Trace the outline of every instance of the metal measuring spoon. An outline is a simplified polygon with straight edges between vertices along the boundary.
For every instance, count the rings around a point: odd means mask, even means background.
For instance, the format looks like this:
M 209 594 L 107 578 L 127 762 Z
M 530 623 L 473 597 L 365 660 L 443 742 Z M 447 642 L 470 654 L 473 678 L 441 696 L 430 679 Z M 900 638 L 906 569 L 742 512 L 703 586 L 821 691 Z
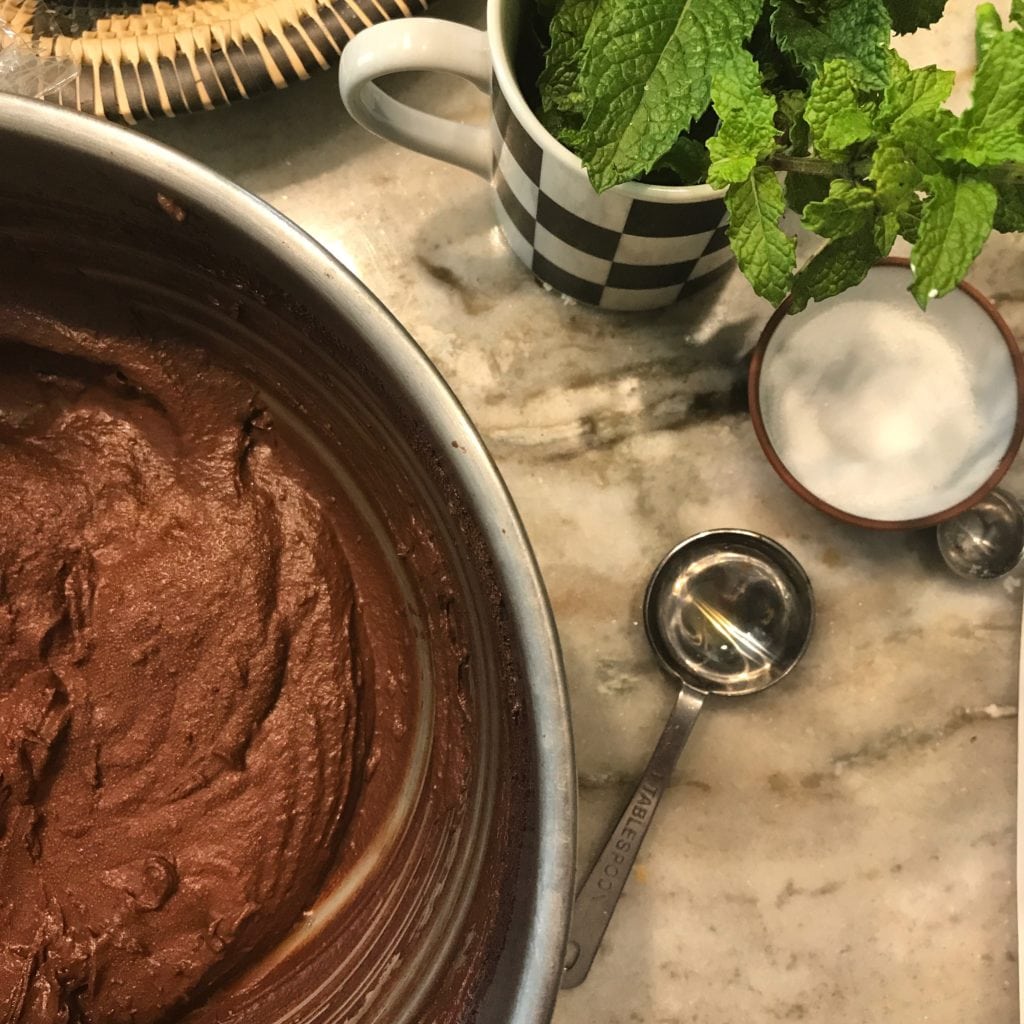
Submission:
M 969 579 L 990 580 L 1005 576 L 1019 564 L 1024 554 L 1024 511 L 1014 497 L 1002 489 L 995 489 L 979 502 L 954 518 L 940 524 L 937 531 L 939 549 L 946 564 L 956 574 Z
M 679 696 L 635 793 L 576 897 L 561 987 L 574 988 L 585 979 L 673 769 L 708 694 L 738 696 L 763 690 L 785 676 L 804 653 L 812 631 L 814 614 L 811 584 L 798 561 L 780 545 L 758 534 L 737 530 L 718 530 L 699 534 L 682 542 L 668 554 L 650 578 L 642 613 L 648 640 L 663 669 L 679 686 Z

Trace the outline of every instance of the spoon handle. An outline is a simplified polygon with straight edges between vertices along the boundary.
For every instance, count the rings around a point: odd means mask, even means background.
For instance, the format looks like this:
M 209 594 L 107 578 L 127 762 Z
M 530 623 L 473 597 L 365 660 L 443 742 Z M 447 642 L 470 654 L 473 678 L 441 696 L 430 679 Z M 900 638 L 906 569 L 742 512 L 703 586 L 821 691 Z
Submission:
M 670 777 L 704 702 L 704 695 L 684 685 L 636 790 L 575 900 L 561 988 L 577 987 L 586 978 L 630 872 Z

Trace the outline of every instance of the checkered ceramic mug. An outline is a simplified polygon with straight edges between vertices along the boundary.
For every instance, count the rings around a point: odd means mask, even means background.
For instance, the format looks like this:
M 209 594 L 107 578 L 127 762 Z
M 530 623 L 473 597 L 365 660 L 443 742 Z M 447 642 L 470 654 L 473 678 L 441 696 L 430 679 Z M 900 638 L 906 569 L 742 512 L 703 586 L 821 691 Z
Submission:
M 608 309 L 637 310 L 666 306 L 732 260 L 725 229 L 727 216 L 721 194 L 707 186 L 664 187 L 629 182 L 597 195 L 579 160 L 549 134 L 526 103 L 513 72 L 513 55 L 518 35 L 521 0 L 488 0 L 486 32 L 435 19 L 399 20 L 376 25 L 359 33 L 343 50 L 339 81 L 344 104 L 356 121 L 369 130 L 402 145 L 473 171 L 492 183 L 496 218 L 511 248 L 541 282 L 574 299 Z M 442 70 L 464 77 L 492 96 L 491 130 L 457 123 L 413 109 L 389 96 L 374 83 L 384 75 L 411 70 Z

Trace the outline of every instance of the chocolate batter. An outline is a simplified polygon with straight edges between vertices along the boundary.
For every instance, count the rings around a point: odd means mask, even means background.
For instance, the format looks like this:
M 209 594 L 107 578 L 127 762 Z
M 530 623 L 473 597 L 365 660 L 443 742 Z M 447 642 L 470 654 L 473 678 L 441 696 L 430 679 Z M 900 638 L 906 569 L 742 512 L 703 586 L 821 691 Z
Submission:
M 304 449 L 284 437 L 253 384 L 220 366 L 199 348 L 69 328 L 33 313 L 0 306 L 0 1023 L 5 1024 L 149 1024 L 178 1018 L 256 954 L 276 944 L 311 905 L 335 864 L 367 842 L 360 802 L 375 763 L 406 758 L 398 634 L 378 636 L 363 608 L 365 592 L 381 588 L 385 571 L 368 556 L 357 521 L 345 515 Z M 386 674 L 393 707 L 377 683 Z M 373 727 L 386 709 L 388 730 Z

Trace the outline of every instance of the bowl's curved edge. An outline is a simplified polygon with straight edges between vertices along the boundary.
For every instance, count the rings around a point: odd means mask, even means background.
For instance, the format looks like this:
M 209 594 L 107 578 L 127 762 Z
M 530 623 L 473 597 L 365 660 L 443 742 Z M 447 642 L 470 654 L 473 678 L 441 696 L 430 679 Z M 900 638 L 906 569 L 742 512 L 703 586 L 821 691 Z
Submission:
M 789 312 L 793 295 L 786 296 L 767 321 L 751 354 L 747 377 L 747 392 L 751 423 L 757 440 L 769 464 L 787 487 L 812 507 L 845 524 L 883 531 L 915 530 L 936 526 L 955 517 L 970 508 L 999 485 L 1015 459 L 1024 439 L 1024 357 L 1012 331 L 992 301 L 968 281 L 960 281 L 956 287 L 976 303 L 999 331 L 1007 348 L 1014 374 L 1017 403 L 1014 425 L 1006 450 L 991 474 L 975 491 L 952 506 L 921 517 L 901 520 L 873 519 L 845 511 L 825 501 L 803 484 L 785 465 L 770 439 L 761 408 L 760 393 L 760 378 L 767 350 L 776 331 Z M 888 256 L 878 260 L 872 269 L 885 268 L 910 269 L 910 259 Z
M 530 721 L 538 762 L 539 843 L 536 906 L 525 943 L 526 957 L 513 1005 L 509 1007 L 508 1024 L 539 1024 L 550 1019 L 559 986 L 574 886 L 576 821 L 575 766 L 568 697 L 554 620 L 536 559 L 508 489 L 474 425 L 446 382 L 416 342 L 371 291 L 298 226 L 251 193 L 192 159 L 128 129 L 41 102 L 0 94 L 0 130 L 54 142 L 107 162 L 138 167 L 140 172 L 219 219 L 231 218 L 260 244 L 285 255 L 313 291 L 365 336 L 396 379 L 422 399 L 418 413 L 437 439 L 464 457 L 451 460 L 451 472 L 475 508 L 489 511 L 476 522 L 488 545 L 503 586 L 509 615 L 524 643 L 524 669 L 535 714 Z

